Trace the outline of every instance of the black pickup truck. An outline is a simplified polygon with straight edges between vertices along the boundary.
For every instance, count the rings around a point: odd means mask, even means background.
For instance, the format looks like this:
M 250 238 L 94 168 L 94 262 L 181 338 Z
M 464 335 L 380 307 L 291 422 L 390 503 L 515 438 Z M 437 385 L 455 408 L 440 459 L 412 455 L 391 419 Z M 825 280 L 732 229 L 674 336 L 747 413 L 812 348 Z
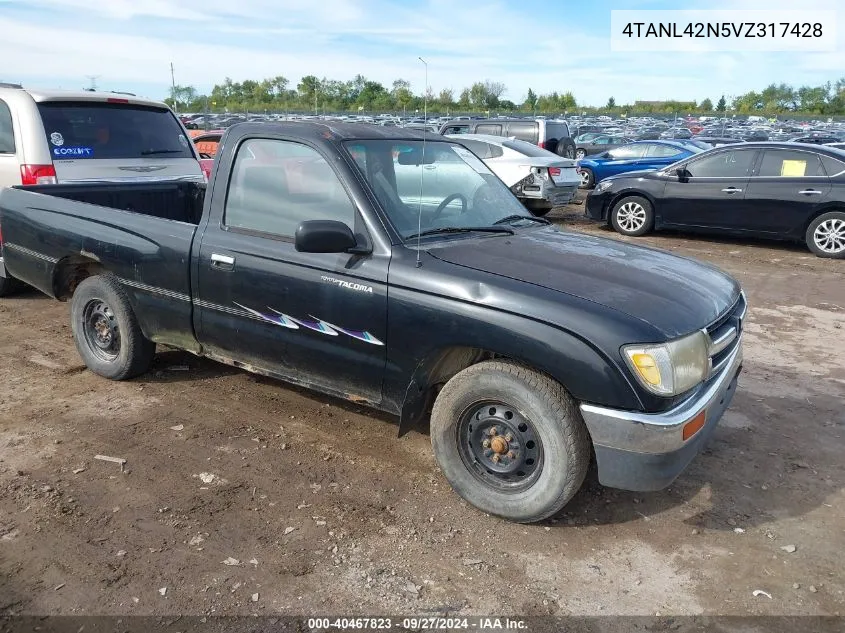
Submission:
M 429 415 L 432 447 L 441 469 L 457 493 L 482 510 L 519 522 L 537 521 L 558 512 L 581 487 L 593 454 L 602 484 L 630 490 L 657 490 L 671 483 L 703 447 L 734 394 L 742 360 L 741 333 L 747 302 L 737 282 L 716 268 L 656 250 L 567 231 L 532 216 L 471 151 L 434 134 L 387 127 L 303 122 L 235 125 L 224 135 L 209 185 L 174 183 L 16 187 L 0 192 L 3 262 L 8 273 L 69 304 L 72 330 L 80 354 L 91 371 L 116 381 L 138 376 L 148 369 L 158 343 L 388 411 L 398 416 L 400 435 Z

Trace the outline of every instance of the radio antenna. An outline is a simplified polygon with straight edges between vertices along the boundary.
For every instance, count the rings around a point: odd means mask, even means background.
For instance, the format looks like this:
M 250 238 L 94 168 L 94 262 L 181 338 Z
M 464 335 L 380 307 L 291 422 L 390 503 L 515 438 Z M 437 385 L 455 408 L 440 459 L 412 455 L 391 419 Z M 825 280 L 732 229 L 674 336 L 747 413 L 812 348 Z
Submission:
M 417 244 L 417 254 L 416 267 L 422 267 L 420 246 L 421 232 L 422 197 L 423 195 L 423 178 L 425 170 L 425 154 L 427 130 L 427 105 L 428 83 L 428 64 L 422 57 L 418 57 L 425 67 L 424 105 L 424 121 L 426 125 L 423 130 L 423 134 L 422 155 L 420 169 L 420 183 L 418 207 L 418 221 Z

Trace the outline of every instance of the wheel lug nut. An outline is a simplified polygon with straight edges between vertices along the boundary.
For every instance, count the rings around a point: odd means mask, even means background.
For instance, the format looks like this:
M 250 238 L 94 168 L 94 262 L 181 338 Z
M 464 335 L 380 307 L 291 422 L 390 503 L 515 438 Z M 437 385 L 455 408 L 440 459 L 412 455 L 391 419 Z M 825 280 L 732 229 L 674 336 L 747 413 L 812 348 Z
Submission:
M 507 433 L 505 437 L 506 441 L 510 442 L 513 440 L 513 436 L 511 433 Z
M 484 439 L 482 443 L 483 447 L 485 448 L 489 448 L 490 446 L 490 440 L 486 439 Z
M 510 459 L 514 459 L 515 458 L 515 454 L 513 451 L 509 451 L 506 456 Z
M 499 454 L 494 454 L 491 458 L 494 463 L 498 463 L 500 460 L 500 458 Z
M 498 433 L 498 431 L 496 427 L 492 427 L 489 431 L 489 435 L 492 436 L 496 436 Z

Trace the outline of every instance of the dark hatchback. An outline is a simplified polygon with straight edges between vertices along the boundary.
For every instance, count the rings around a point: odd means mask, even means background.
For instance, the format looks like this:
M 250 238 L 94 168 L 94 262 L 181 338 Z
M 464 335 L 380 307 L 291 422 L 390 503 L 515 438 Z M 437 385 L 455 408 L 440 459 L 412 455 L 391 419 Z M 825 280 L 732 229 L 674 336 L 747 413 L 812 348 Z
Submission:
M 806 242 L 809 249 L 820 257 L 845 259 L 845 151 L 820 145 L 763 142 L 719 147 L 680 161 L 663 169 L 625 173 L 602 180 L 585 200 L 585 216 L 607 223 L 622 235 L 636 236 L 666 228 L 713 232 Z

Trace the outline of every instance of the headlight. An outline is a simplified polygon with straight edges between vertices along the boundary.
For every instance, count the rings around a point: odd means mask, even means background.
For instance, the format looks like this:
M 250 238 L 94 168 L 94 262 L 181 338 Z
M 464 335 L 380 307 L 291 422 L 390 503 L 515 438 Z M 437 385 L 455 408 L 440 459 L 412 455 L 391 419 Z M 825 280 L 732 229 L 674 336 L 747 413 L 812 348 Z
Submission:
M 604 180 L 597 183 L 594 189 L 594 193 L 599 193 L 608 189 L 612 186 L 612 181 Z
M 708 338 L 705 332 L 699 331 L 688 336 L 661 344 L 647 345 L 627 345 L 622 348 L 624 357 L 642 385 L 653 393 L 664 396 L 674 396 L 685 392 L 700 383 L 707 377 L 709 370 Z

